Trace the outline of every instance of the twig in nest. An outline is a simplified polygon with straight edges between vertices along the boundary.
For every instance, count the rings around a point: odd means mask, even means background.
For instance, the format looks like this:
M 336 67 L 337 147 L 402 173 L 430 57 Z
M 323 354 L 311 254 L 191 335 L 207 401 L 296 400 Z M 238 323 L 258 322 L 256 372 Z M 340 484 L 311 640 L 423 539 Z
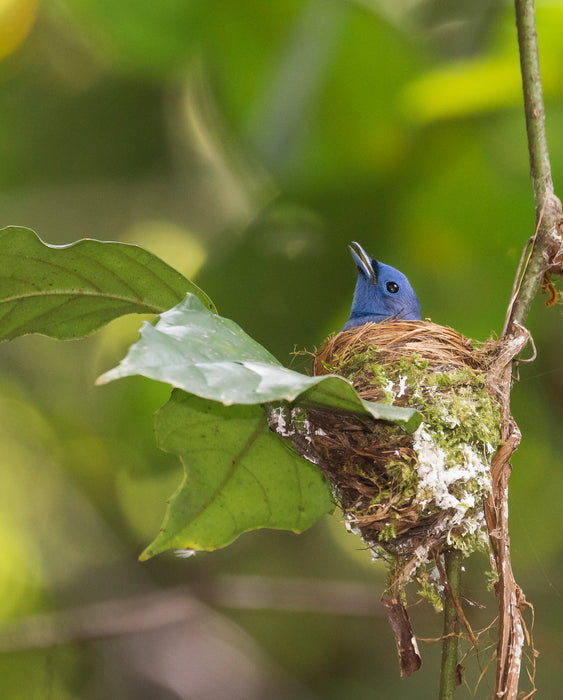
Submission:
M 502 333 L 502 337 L 507 335 L 513 315 L 514 306 L 519 292 L 523 277 L 528 266 L 529 261 L 533 252 L 533 245 L 535 241 L 539 227 L 539 221 L 535 233 L 527 241 L 523 249 L 513 284 L 510 300 L 508 306 Z

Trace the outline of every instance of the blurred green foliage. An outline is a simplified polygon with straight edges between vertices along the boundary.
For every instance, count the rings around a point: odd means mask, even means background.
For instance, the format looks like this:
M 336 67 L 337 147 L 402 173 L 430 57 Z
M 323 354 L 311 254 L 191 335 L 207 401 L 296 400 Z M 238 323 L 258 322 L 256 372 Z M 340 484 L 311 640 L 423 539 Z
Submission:
M 481 340 L 500 332 L 520 251 L 535 227 L 512 7 L 492 0 L 444 2 L 293 0 L 214 3 L 192 0 L 102 2 L 90 0 L 10 0 L 0 8 L 0 36 L 12 36 L 10 53 L 0 61 L 0 224 L 30 226 L 47 242 L 61 245 L 85 236 L 141 243 L 195 281 L 213 298 L 221 314 L 232 318 L 286 364 L 293 349 L 312 348 L 347 318 L 355 274 L 345 243 L 358 239 L 374 256 L 406 271 L 422 302 L 423 314 Z M 152 433 L 152 413 L 168 399 L 165 387 L 135 377 L 105 388 L 93 388 L 95 377 L 115 364 L 136 336 L 139 319 L 131 316 L 85 341 L 64 343 L 29 336 L 0 347 L 1 391 L 0 586 L 0 693 L 5 698 L 199 697 L 432 698 L 437 691 L 437 644 L 424 644 L 422 671 L 400 682 L 392 637 L 383 618 L 247 610 L 228 588 L 221 599 L 217 587 L 227 573 L 365 582 L 376 599 L 384 587 L 384 571 L 339 524 L 328 519 L 300 537 L 267 531 L 245 535 L 228 550 L 183 561 L 167 555 L 143 565 L 135 561 L 160 522 L 166 498 L 181 476 L 175 458 L 156 450 Z M 528 322 L 538 349 L 538 361 L 520 368 L 520 381 L 513 390 L 513 412 L 524 434 L 511 477 L 511 531 L 515 573 L 535 608 L 535 643 L 540 652 L 536 682 L 544 697 L 557 697 L 563 647 L 560 582 L 563 572 L 561 522 L 563 384 L 561 303 L 548 310 L 538 297 Z M 538 3 L 538 24 L 554 182 L 563 183 L 562 2 Z M 78 624 L 76 617 L 50 627 L 29 616 L 70 611 L 99 602 L 168 591 L 183 583 L 234 608 L 219 615 L 207 607 L 173 625 L 174 616 L 156 605 L 129 615 L 95 608 Z M 481 573 L 487 563 L 477 558 L 467 563 L 466 594 L 489 607 L 474 614 L 474 629 L 487 625 L 496 607 Z M 415 628 L 422 637 L 439 637 L 441 625 L 433 613 L 420 607 L 413 611 Z M 471 689 L 479 674 L 475 657 L 465 661 Z M 492 684 L 484 679 L 475 695 L 489 698 Z M 493 654 L 485 634 L 481 664 Z M 27 619 L 26 630 L 5 627 Z

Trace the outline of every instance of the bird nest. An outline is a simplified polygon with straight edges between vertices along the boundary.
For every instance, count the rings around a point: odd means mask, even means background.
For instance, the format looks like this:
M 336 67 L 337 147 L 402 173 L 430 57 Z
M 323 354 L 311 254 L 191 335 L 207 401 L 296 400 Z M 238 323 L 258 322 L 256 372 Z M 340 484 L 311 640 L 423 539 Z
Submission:
M 314 374 L 336 374 L 349 378 L 362 399 L 415 408 L 422 416 L 422 422 L 414 433 L 408 433 L 398 424 L 318 411 L 308 411 L 310 450 L 314 460 L 328 476 L 349 528 L 359 533 L 375 554 L 389 558 L 394 562 L 397 575 L 405 582 L 446 543 L 468 553 L 486 542 L 483 503 L 491 488 L 490 463 L 500 441 L 500 409 L 486 386 L 492 346 L 476 347 L 471 341 L 452 329 L 426 321 L 386 321 L 347 330 L 329 338 L 314 357 Z

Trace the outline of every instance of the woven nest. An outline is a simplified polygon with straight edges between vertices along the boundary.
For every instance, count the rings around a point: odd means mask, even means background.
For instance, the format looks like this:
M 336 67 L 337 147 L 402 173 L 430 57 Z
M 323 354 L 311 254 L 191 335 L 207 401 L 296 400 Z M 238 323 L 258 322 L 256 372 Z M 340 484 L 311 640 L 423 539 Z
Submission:
M 476 349 L 469 340 L 454 330 L 428 321 L 388 321 L 347 330 L 329 338 L 314 357 L 314 375 L 337 373 L 350 379 L 360 396 L 367 400 L 414 407 L 423 414 L 423 423 L 413 436 L 394 424 L 314 411 L 310 411 L 311 439 L 316 461 L 329 477 L 350 528 L 358 531 L 376 553 L 387 553 L 412 561 L 407 568 L 414 569 L 447 541 L 467 551 L 474 549 L 476 541 L 483 538 L 482 501 L 490 487 L 489 464 L 499 441 L 499 408 L 486 389 L 486 375 L 490 357 L 489 348 Z

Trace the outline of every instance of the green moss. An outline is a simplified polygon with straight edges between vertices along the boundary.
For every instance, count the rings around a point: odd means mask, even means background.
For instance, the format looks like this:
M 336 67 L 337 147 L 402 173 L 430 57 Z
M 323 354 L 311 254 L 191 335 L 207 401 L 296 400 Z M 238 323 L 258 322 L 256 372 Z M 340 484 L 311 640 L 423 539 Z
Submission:
M 486 544 L 483 537 L 482 527 L 474 531 L 469 530 L 461 533 L 452 533 L 450 537 L 451 545 L 456 549 L 462 552 L 467 556 L 476 551 L 482 551 L 486 550 Z
M 387 375 L 384 369 L 381 365 L 377 364 L 370 364 L 367 368 L 367 372 L 370 376 L 369 383 L 374 386 L 378 388 L 384 388 L 388 381 Z
M 418 477 L 416 471 L 415 465 L 408 461 L 395 461 L 387 464 L 386 468 L 392 483 L 391 490 L 400 496 L 396 502 L 396 506 L 399 507 L 411 501 L 416 493 L 416 488 L 418 484 Z
M 459 463 L 461 457 L 459 448 L 463 445 L 478 445 L 482 447 L 483 457 L 497 448 L 500 443 L 500 409 L 488 393 L 483 377 L 468 369 L 429 375 L 429 382 L 423 384 L 411 405 L 419 410 L 424 416 L 424 422 L 440 446 L 451 454 L 451 464 Z
M 479 377 L 468 367 L 462 367 L 446 372 L 432 373 L 434 374 L 429 375 L 427 383 L 430 386 L 434 386 L 443 389 L 454 387 L 466 384 L 472 384 L 475 382 L 478 384 L 484 384 L 483 380 Z
M 379 535 L 379 540 L 385 542 L 396 538 L 396 526 L 395 522 L 391 521 L 383 528 Z
M 413 388 L 420 384 L 423 380 L 423 378 L 428 376 L 428 370 L 429 364 L 427 360 L 423 360 L 419 354 L 414 353 L 409 356 L 401 357 L 396 365 L 395 375 L 402 376 L 406 378 L 408 386 Z
M 336 373 L 346 377 L 365 374 L 369 365 L 380 365 L 380 351 L 376 346 L 365 343 L 359 343 L 354 346 L 354 352 L 348 352 L 345 356 L 334 354 L 330 363 L 323 363 L 323 367 L 332 373 Z
M 384 490 L 382 489 L 377 496 L 371 499 L 370 505 L 376 505 L 387 502 L 391 496 L 391 491 L 388 489 Z
M 499 580 L 499 576 L 497 571 L 492 569 L 488 569 L 485 573 L 485 578 L 487 582 L 487 590 L 494 591 L 495 586 Z
M 422 570 L 417 577 L 417 581 L 420 586 L 418 594 L 433 606 L 434 610 L 438 613 L 443 612 L 443 606 L 442 587 L 438 578 L 431 577 L 430 573 L 426 570 Z M 435 567 L 434 562 L 431 566 Z

